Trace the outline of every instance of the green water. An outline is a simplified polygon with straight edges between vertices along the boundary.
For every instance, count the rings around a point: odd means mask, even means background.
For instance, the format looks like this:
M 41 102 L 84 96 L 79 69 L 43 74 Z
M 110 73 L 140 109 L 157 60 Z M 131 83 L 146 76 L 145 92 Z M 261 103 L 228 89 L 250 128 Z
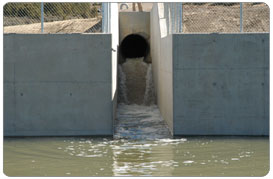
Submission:
M 110 138 L 58 138 L 4 138 L 4 173 L 9 176 L 262 176 L 266 175 L 269 170 L 269 141 L 268 137 L 188 137 L 175 139 L 145 140 L 123 140 L 125 139 L 114 140 Z

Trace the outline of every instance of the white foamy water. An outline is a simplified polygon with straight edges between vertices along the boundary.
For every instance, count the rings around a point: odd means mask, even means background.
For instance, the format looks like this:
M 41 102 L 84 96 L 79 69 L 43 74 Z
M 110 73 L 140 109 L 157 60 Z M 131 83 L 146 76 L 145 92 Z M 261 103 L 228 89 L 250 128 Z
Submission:
M 141 139 L 152 140 L 157 139 L 170 138 L 171 135 L 165 122 L 162 118 L 159 110 L 156 105 L 147 106 L 139 105 L 133 105 L 119 104 L 117 111 L 117 118 L 115 122 L 115 133 L 114 138 L 117 139 L 121 138 L 130 139 Z
M 150 64 L 148 64 L 148 67 L 146 77 L 146 87 L 144 97 L 144 104 L 146 105 L 150 105 L 155 104 L 155 94 L 153 81 L 152 70 L 152 65 Z
M 152 72 L 152 65 L 148 64 L 143 61 L 143 57 L 140 58 L 128 59 L 127 58 L 125 63 L 119 65 L 118 69 L 119 77 L 119 103 L 132 104 L 144 105 L 148 105 L 155 104 L 155 98 L 153 81 Z
M 115 121 L 115 133 L 114 137 L 117 139 L 121 138 L 132 139 L 159 139 L 172 137 L 165 122 L 162 118 L 160 112 L 158 108 L 155 104 L 155 94 L 153 82 L 152 71 L 152 65 L 144 62 L 142 58 L 137 58 L 135 59 L 126 59 L 125 63 L 119 66 L 119 103 L 117 111 L 117 117 Z
M 118 66 L 118 70 L 119 76 L 118 74 L 119 84 L 119 93 L 118 97 L 119 99 L 117 100 L 126 104 L 128 104 L 127 92 L 126 81 L 126 76 L 122 69 L 122 66 L 120 65 Z

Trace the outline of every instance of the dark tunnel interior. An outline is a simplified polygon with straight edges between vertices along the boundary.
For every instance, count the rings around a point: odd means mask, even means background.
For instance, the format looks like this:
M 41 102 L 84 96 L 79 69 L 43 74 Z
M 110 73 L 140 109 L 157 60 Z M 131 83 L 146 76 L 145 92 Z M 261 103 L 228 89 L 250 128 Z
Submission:
M 133 34 L 126 36 L 122 41 L 120 45 L 120 52 L 122 56 L 126 59 L 127 58 L 132 58 L 145 57 L 148 55 L 149 51 L 149 45 L 145 38 L 140 35 L 136 34 Z

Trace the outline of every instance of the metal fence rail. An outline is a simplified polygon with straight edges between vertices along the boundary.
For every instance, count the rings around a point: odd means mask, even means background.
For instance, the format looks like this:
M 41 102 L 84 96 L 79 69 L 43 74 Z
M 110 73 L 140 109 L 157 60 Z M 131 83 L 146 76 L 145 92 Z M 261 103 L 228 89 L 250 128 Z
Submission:
M 101 3 L 7 3 L 4 7 L 4 33 L 37 33 L 41 32 L 48 33 L 88 33 L 102 32 L 101 22 L 102 20 L 101 7 Z

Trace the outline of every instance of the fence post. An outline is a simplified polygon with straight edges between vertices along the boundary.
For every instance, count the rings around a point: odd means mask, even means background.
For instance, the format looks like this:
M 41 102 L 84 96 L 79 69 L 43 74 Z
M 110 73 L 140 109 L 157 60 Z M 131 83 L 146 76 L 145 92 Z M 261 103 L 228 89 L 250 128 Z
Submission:
M 175 8 L 176 6 L 175 19 L 176 17 L 175 21 L 176 19 L 176 25 L 175 30 L 178 34 L 179 32 L 179 28 L 180 22 L 179 17 L 180 9 L 179 5 L 181 4 L 177 3 L 176 2 Z
M 183 4 L 181 1 L 179 11 L 179 33 L 182 33 L 183 31 Z
M 108 33 L 110 29 L 109 30 L 109 26 L 110 20 L 109 22 L 110 18 L 110 8 L 109 3 L 105 3 L 107 2 L 103 3 L 102 4 L 102 32 L 104 33 Z
M 174 7 L 175 3 L 173 3 L 175 2 L 171 3 L 171 29 L 172 33 L 175 33 L 175 8 Z
M 41 3 L 41 33 L 45 32 L 44 31 L 44 5 L 42 1 Z
M 170 24 L 169 21 L 170 21 L 169 17 L 170 19 L 169 14 L 169 3 L 164 3 L 165 7 L 164 8 L 164 13 L 167 13 L 165 14 L 167 29 L 167 34 L 170 34 Z
M 106 30 L 105 28 L 106 24 L 105 26 L 106 22 L 106 17 L 107 17 L 105 13 L 106 10 L 105 3 L 106 2 L 102 3 L 102 31 L 104 34 Z
M 109 1 L 108 6 L 108 18 L 109 16 L 108 21 L 108 33 L 112 32 L 111 31 L 111 4 Z
M 241 1 L 240 6 L 240 32 L 243 32 L 243 5 Z

